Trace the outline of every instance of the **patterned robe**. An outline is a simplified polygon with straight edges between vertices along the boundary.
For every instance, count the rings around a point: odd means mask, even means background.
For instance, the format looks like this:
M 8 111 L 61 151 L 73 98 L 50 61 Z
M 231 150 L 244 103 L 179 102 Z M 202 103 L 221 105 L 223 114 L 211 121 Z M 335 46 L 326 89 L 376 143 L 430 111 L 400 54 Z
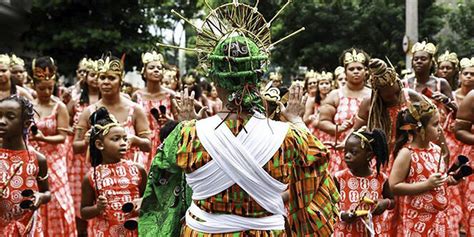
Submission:
M 231 233 L 216 234 L 202 233 L 192 229 L 185 224 L 179 232 L 180 220 L 190 203 L 191 190 L 186 186 L 182 171 L 189 174 L 210 162 L 212 158 L 203 147 L 196 134 L 195 120 L 181 123 L 177 126 L 165 141 L 163 146 L 153 161 L 150 178 L 145 192 L 140 219 L 140 235 L 147 236 L 201 236 L 209 237 L 258 236 L 285 236 L 285 230 L 273 230 L 263 231 L 253 230 Z M 286 204 L 288 210 L 289 236 L 303 235 L 308 236 L 327 236 L 332 233 L 337 209 L 334 204 L 338 201 L 339 196 L 332 179 L 326 170 L 328 158 L 328 152 L 319 141 L 308 133 L 291 126 L 284 140 L 279 149 L 274 155 L 263 167 L 272 177 L 288 185 L 289 200 Z M 271 215 L 238 185 L 234 184 L 229 188 L 216 195 L 203 200 L 192 201 L 205 212 L 232 214 L 247 217 L 263 217 Z M 235 136 L 243 129 L 246 120 L 228 120 L 220 126 L 228 126 Z M 158 227 L 157 223 L 164 223 Z
M 138 214 L 133 212 L 129 213 L 123 213 L 122 207 L 125 203 L 130 202 L 140 197 L 140 191 L 141 175 L 136 163 L 128 160 L 123 160 L 113 164 L 103 164 L 96 167 L 94 172 L 93 170 L 89 176 L 89 181 L 92 187 L 97 187 L 96 196 L 103 195 L 107 198 L 107 205 L 105 211 L 100 215 L 90 221 L 91 225 L 88 231 L 89 236 L 106 237 L 106 236 L 119 237 L 138 236 L 138 230 L 127 230 L 124 226 L 125 221 L 132 218 L 136 218 Z M 95 172 L 96 177 L 92 173 Z
M 43 236 L 41 217 L 37 212 L 20 208 L 20 203 L 28 198 L 22 197 L 21 192 L 27 189 L 38 192 L 37 178 L 39 170 L 36 154 L 25 150 L 20 150 L 16 151 L 0 148 L 0 187 L 4 187 L 6 181 L 12 175 L 15 168 L 22 162 L 24 162 L 18 173 L 14 176 L 9 185 L 5 189 L 3 197 L 0 198 L 0 235 L 12 237 L 17 236 L 22 236 L 26 234 L 33 236 Z

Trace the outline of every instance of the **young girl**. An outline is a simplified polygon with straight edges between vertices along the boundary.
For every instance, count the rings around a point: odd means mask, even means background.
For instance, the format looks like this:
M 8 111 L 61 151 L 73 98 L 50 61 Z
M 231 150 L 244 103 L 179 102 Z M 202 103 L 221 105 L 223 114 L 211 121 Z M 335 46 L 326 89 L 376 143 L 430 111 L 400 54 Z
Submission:
M 81 217 L 86 220 L 95 218 L 90 224 L 89 232 L 90 236 L 138 236 L 138 230 L 129 230 L 124 227 L 124 223 L 131 218 L 138 217 L 138 208 L 128 213 L 121 211 L 125 203 L 138 203 L 145 189 L 147 178 L 145 169 L 139 165 L 129 160 L 124 159 L 128 148 L 127 134 L 125 130 L 105 108 L 101 107 L 91 115 L 90 122 L 92 127 L 91 132 L 89 146 L 93 170 L 84 177 L 82 188 Z
M 319 74 L 318 72 L 315 78 L 309 78 L 305 83 L 307 84 L 308 92 L 310 95 L 312 90 L 314 90 L 314 97 L 309 95 L 305 106 L 305 113 L 303 119 L 309 128 L 315 136 L 322 141 L 330 140 L 330 136 L 326 133 L 322 132 L 317 128 L 319 123 L 319 110 L 322 103 L 326 96 L 330 93 L 332 89 L 331 82 L 333 79 L 332 73 L 327 73 L 323 71 Z
M 389 189 L 388 178 L 384 172 L 380 173 L 380 167 L 388 162 L 388 148 L 385 134 L 382 130 L 376 129 L 370 132 L 364 127 L 350 134 L 345 144 L 345 162 L 348 168 L 335 173 L 335 179 L 341 195 L 340 209 L 341 211 L 340 222 L 336 223 L 334 236 L 373 236 L 372 234 L 379 236 L 385 235 L 385 230 L 381 215 L 385 210 L 394 208 L 394 201 Z M 371 168 L 371 162 L 373 157 L 375 157 L 376 165 L 376 171 Z M 359 216 L 357 210 L 367 210 L 370 212 Z M 370 215 L 374 215 L 372 220 Z
M 439 124 L 439 114 L 435 106 L 425 96 L 418 102 L 409 103 L 407 108 L 399 112 L 397 119 L 397 139 L 394 150 L 395 161 L 389 179 L 390 187 L 394 195 L 400 196 L 398 206 L 400 215 L 396 236 L 447 236 L 447 217 L 444 211 L 448 204 L 446 189 L 448 184 L 455 184 L 456 182 L 452 177 L 444 174 L 447 170 L 445 162 L 441 157 L 441 148 L 433 143 L 438 140 L 441 133 L 441 128 Z
M 33 119 L 33 106 L 29 101 L 24 98 L 13 95 L 0 100 L 0 137 L 3 141 L 0 150 L 0 163 L 2 164 L 0 170 L 0 236 L 43 236 L 43 231 L 40 216 L 35 213 L 40 205 L 47 203 L 51 198 L 48 183 L 48 168 L 46 160 L 44 156 L 37 152 L 29 151 L 25 141 L 28 133 L 28 129 Z M 22 209 L 19 204 L 27 198 L 22 197 L 22 191 L 27 190 L 33 191 L 33 206 L 29 209 Z

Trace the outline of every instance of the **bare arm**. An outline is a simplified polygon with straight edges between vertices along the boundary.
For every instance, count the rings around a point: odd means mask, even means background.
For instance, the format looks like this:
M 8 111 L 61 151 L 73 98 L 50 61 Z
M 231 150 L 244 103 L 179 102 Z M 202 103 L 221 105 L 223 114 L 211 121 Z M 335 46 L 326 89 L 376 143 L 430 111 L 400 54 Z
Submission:
M 51 193 L 49 189 L 48 178 L 48 168 L 46 158 L 40 153 L 35 151 L 38 163 L 39 169 L 37 180 L 37 181 L 39 192 L 37 196 L 37 199 L 35 207 L 39 207 L 40 205 L 48 203 L 51 199 Z
M 314 118 L 314 116 L 310 116 L 315 114 L 314 108 L 315 106 L 315 100 L 313 99 L 309 99 L 306 101 L 305 108 L 305 112 L 303 116 L 303 120 L 307 125 L 311 124 Z
M 152 150 L 151 139 L 151 133 L 148 120 L 146 117 L 145 113 L 141 107 L 137 105 L 135 108 L 134 115 L 134 126 L 136 133 L 137 134 L 130 137 L 130 142 L 132 146 L 137 146 L 140 150 L 145 152 L 149 152 Z
M 28 92 L 27 90 L 19 86 L 16 86 L 18 93 L 19 96 L 23 96 L 24 97 L 30 101 L 33 101 L 34 100 L 33 96 L 29 93 Z
M 338 90 L 333 90 L 323 102 L 320 108 L 320 120 L 318 128 L 323 131 L 329 134 L 334 135 L 336 132 L 336 126 L 333 121 L 337 110 L 338 100 L 337 102 L 338 96 Z
M 367 97 L 363 99 L 359 108 L 357 115 L 355 116 L 353 129 L 357 131 L 360 127 L 365 126 L 368 124 L 369 111 L 370 107 L 371 99 L 370 97 Z
M 465 144 L 474 145 L 474 133 L 472 133 L 472 126 L 474 122 L 474 90 L 471 90 L 465 97 L 462 102 L 459 108 L 455 125 L 455 135 L 457 139 Z
M 406 183 L 405 180 L 409 173 L 411 160 L 411 151 L 406 148 L 402 148 L 399 152 L 394 162 L 392 170 L 389 179 L 390 188 L 394 195 L 400 196 L 407 195 L 416 195 L 424 193 L 433 189 L 436 187 L 441 186 L 442 183 L 446 181 L 447 177 L 443 182 L 443 178 L 441 178 L 441 174 L 433 174 L 429 179 L 422 181 L 414 183 Z M 435 184 L 432 183 L 435 182 Z
M 82 218 L 86 220 L 93 218 L 101 214 L 101 208 L 95 203 L 96 197 L 95 188 L 91 186 L 91 184 L 89 180 L 91 173 L 89 172 L 84 178 L 82 184 L 82 189 L 81 208 L 80 212 Z
M 90 115 L 90 111 L 89 109 L 85 109 L 80 115 L 78 123 L 75 128 L 75 132 L 73 144 L 73 150 L 75 154 L 79 154 L 85 152 L 89 143 L 87 136 L 86 138 L 86 133 L 90 127 L 88 121 Z
M 146 171 L 141 165 L 137 165 L 140 172 L 141 178 L 141 180 L 139 189 L 140 193 L 140 197 L 143 197 L 144 192 L 145 192 L 147 181 L 147 176 L 148 178 Z
M 73 119 L 75 114 L 74 108 L 77 102 L 78 103 L 80 102 L 75 100 L 73 98 L 67 105 L 67 110 L 70 118 L 70 122 L 69 122 L 71 126 L 72 126 L 74 122 L 73 123 Z

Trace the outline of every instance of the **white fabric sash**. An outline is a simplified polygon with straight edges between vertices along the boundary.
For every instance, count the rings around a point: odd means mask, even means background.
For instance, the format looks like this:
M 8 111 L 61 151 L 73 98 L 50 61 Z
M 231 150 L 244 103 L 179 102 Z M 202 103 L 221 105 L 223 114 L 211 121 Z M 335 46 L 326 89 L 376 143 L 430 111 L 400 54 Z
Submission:
M 286 189 L 287 185 L 280 182 L 269 175 L 262 167 L 272 158 L 283 142 L 288 131 L 289 125 L 285 123 L 277 122 L 261 118 L 252 117 L 245 127 L 247 131 L 243 130 L 235 137 L 226 125 L 222 123 L 216 130 L 216 127 L 223 121 L 217 116 L 213 116 L 196 122 L 196 131 L 200 141 L 213 160 L 204 166 L 192 173 L 186 175 L 186 179 L 193 191 L 193 200 L 201 200 L 210 197 L 221 192 L 236 183 L 243 189 L 261 206 L 269 212 L 275 214 L 286 215 L 286 213 L 281 195 Z
M 186 214 L 186 224 L 191 228 L 206 233 L 224 233 L 237 232 L 247 230 L 284 230 L 285 224 L 283 215 L 274 215 L 266 217 L 256 218 L 245 217 L 227 214 L 213 214 L 205 212 L 197 206 L 193 202 Z M 206 221 L 198 221 L 189 214 L 192 213 L 195 217 Z

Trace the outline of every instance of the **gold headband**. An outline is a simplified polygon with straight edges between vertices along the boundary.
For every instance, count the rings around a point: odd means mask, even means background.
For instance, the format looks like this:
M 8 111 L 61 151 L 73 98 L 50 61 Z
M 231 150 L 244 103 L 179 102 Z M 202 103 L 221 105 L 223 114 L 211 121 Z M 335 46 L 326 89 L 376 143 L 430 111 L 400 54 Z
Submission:
M 343 62 L 345 67 L 347 65 L 354 62 L 358 62 L 364 64 L 366 61 L 367 60 L 364 54 L 360 52 L 358 54 L 357 52 L 354 48 L 352 51 L 352 53 L 347 51 L 344 55 L 344 59 Z
M 445 62 L 445 61 L 453 63 L 455 67 L 457 67 L 459 63 L 459 59 L 457 58 L 457 54 L 453 52 L 454 53 L 450 53 L 447 49 L 445 52 L 445 53 L 439 56 L 437 61 L 438 63 Z
M 436 53 L 437 49 L 435 45 L 431 43 L 428 43 L 425 41 L 422 42 L 418 42 L 413 45 L 411 52 L 414 54 L 415 52 L 422 51 L 426 52 L 432 55 L 433 55 Z
M 470 58 L 472 59 L 466 58 L 461 59 L 460 64 L 460 66 L 461 70 L 462 70 L 469 67 L 474 67 L 474 57 Z
M 322 81 L 324 80 L 331 81 L 333 78 L 333 74 L 329 72 L 322 71 L 321 74 L 317 75 L 319 76 L 317 77 L 318 81 Z
M 272 80 L 282 80 L 282 75 L 280 73 L 276 72 L 270 72 L 269 75 L 269 79 Z
M 4 64 L 8 66 L 9 67 L 11 62 L 10 57 L 6 54 L 0 54 L 0 64 Z
M 339 66 L 334 70 L 334 74 L 337 78 L 340 74 L 345 73 L 345 71 L 344 67 L 340 66 Z
M 157 53 L 156 51 L 151 51 L 153 52 L 147 52 L 141 56 L 142 60 L 142 63 L 145 65 L 151 62 L 152 62 L 156 61 L 161 63 L 162 64 L 164 63 L 164 59 L 162 55 L 162 54 Z
M 84 58 L 83 57 L 79 63 L 78 67 L 81 68 L 87 68 L 89 63 L 88 59 L 85 57 Z
M 370 140 L 361 133 L 365 131 L 366 131 L 366 126 L 362 127 L 356 131 L 352 132 L 352 134 L 353 134 L 361 139 L 361 146 L 364 150 L 365 146 L 367 143 L 372 150 L 371 142 L 375 141 L 373 140 L 375 139 L 370 139 Z
M 49 58 L 53 66 L 53 68 L 45 67 L 47 68 L 36 67 L 36 59 L 33 59 L 32 64 L 33 79 L 36 81 L 41 81 L 46 80 L 44 81 L 55 80 L 56 78 L 56 72 L 54 60 L 50 57 Z
M 388 85 L 392 86 L 395 82 L 399 80 L 397 74 L 393 68 L 389 67 L 387 67 L 387 65 L 384 61 L 380 59 L 374 58 L 369 61 L 369 70 L 371 74 L 371 79 L 370 81 L 373 89 L 376 89 Z
M 113 115 L 111 114 L 109 114 L 109 117 L 111 121 L 112 119 L 112 123 L 107 124 L 103 126 L 95 123 L 94 128 L 99 130 L 97 134 L 102 131 L 102 136 L 106 136 L 110 131 L 110 130 L 112 127 L 121 126 L 121 124 L 117 122 L 117 121 Z
M 309 79 L 311 78 L 315 78 L 317 79 L 319 75 L 319 73 L 313 70 L 311 70 L 305 73 L 305 78 Z
M 11 57 L 10 60 L 11 58 L 10 67 L 12 67 L 18 65 L 24 67 L 25 64 L 23 59 L 22 59 L 18 57 L 14 54 L 13 53 Z
M 104 58 L 106 59 L 99 59 L 97 62 L 98 72 L 101 73 L 111 72 L 117 74 L 119 74 L 121 77 L 123 74 L 123 65 L 121 61 L 117 59 L 110 59 L 112 58 L 108 56 Z

